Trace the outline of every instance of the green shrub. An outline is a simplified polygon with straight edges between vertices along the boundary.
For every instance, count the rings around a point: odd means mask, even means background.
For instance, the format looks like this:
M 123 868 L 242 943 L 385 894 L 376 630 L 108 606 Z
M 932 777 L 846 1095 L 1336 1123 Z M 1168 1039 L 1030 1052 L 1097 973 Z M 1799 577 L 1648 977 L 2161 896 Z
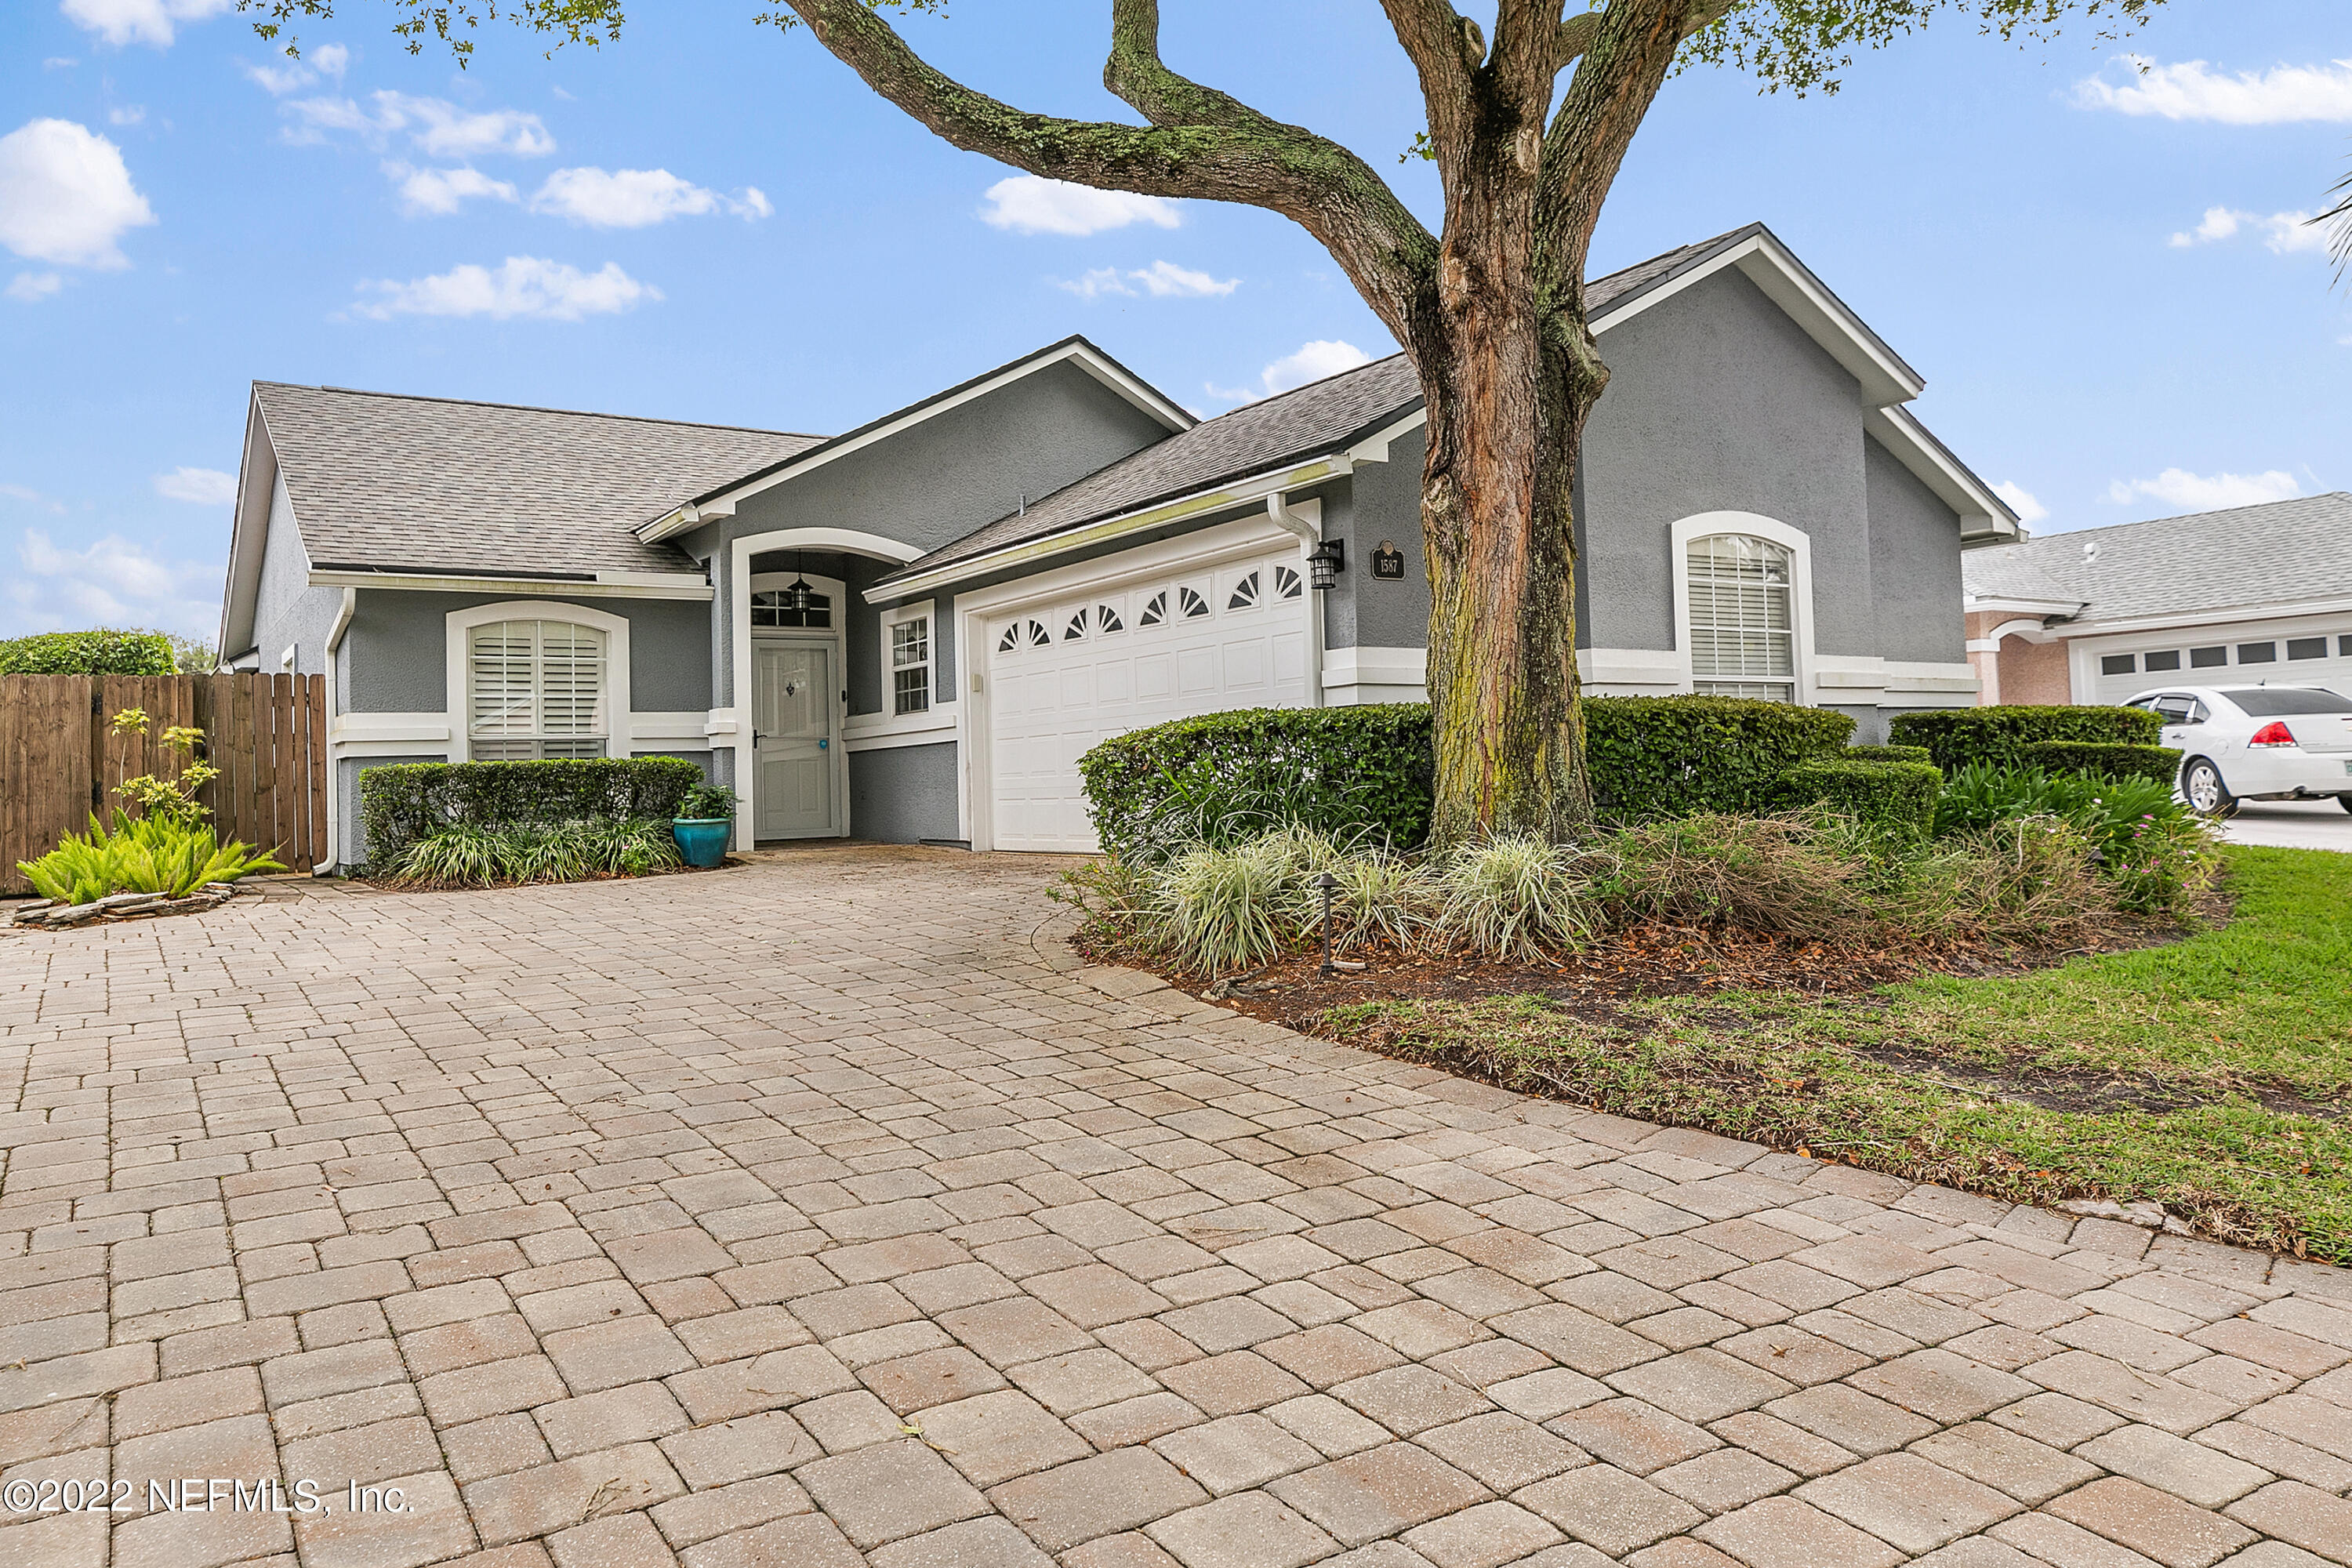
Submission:
M 1807 761 L 1783 773 L 1776 785 L 1776 804 L 1784 808 L 1821 806 L 1881 829 L 1923 835 L 1932 829 L 1942 775 L 1932 763 L 1922 761 L 1851 760 L 1841 754 Z
M 1671 697 L 1590 698 L 1583 700 L 1588 758 L 1597 809 L 1609 820 L 1633 821 L 1699 812 L 1742 812 L 1769 809 L 1780 774 L 1811 757 L 1841 752 L 1853 730 L 1853 718 L 1834 711 L 1753 700 L 1678 694 Z
M 2210 887 L 2218 869 L 2212 828 L 2173 796 L 2171 783 L 2143 778 L 2101 778 L 2070 772 L 2048 773 L 2037 768 L 2004 769 L 1975 763 L 1948 780 L 1937 803 L 1934 827 L 1938 835 L 1979 833 L 2005 822 L 2039 817 L 2057 817 L 2084 837 L 2096 849 L 2102 870 L 2117 885 L 2120 906 L 2141 912 L 2180 910 L 2189 899 Z
M 551 824 L 526 824 L 492 827 L 460 823 L 415 840 L 387 868 L 388 879 L 401 886 L 444 888 L 482 887 L 504 883 L 562 882 L 604 876 L 635 876 L 678 863 L 679 858 L 667 820 L 599 818 Z
M 1411 849 L 1426 838 L 1432 808 L 1431 716 L 1426 704 L 1383 704 L 1317 710 L 1248 710 L 1176 721 L 1106 741 L 1080 759 L 1081 774 L 1100 844 L 1113 855 L 1150 859 L 1197 843 L 1234 844 L 1291 823 Z M 1749 810 L 1769 807 L 1778 775 L 1803 759 L 1841 749 L 1853 724 L 1845 714 L 1757 700 L 1680 695 L 1669 698 L 1588 698 L 1581 703 L 1595 800 L 1604 815 L 1625 821 L 1696 810 Z
M 1291 824 L 1353 837 L 1368 833 L 1402 847 L 1419 844 L 1427 835 L 1432 798 L 1430 718 L 1426 704 L 1381 704 L 1345 708 L 1239 710 L 1180 720 L 1117 736 L 1087 752 L 1078 765 L 1099 840 L 1107 851 L 1124 858 L 1156 858 L 1196 843 L 1234 844 Z
M 703 783 L 702 770 L 692 762 L 668 757 L 642 758 L 383 764 L 364 769 L 361 776 L 361 813 L 371 865 L 383 868 L 396 866 L 412 844 L 453 826 L 492 828 L 612 819 L 670 819 L 689 788 Z
M 1874 745 L 1851 745 L 1836 755 L 1839 760 L 1900 763 L 1923 763 L 1934 765 L 1933 755 L 1926 746 L 1888 744 Z
M 2066 772 L 2116 778 L 2136 778 L 2160 784 L 2169 790 L 2177 780 L 2183 752 L 2177 749 L 2155 745 L 2063 741 L 2033 742 L 2018 748 L 2019 765 L 2038 768 L 2049 773 Z
M 214 828 L 191 817 L 166 816 L 133 817 L 117 811 L 110 829 L 91 814 L 87 836 L 65 835 L 58 848 L 33 862 L 19 862 L 17 868 L 43 897 L 70 904 L 85 904 L 118 892 L 161 893 L 182 898 L 212 882 L 232 882 L 255 873 L 287 870 L 269 855 L 238 840 L 221 844 Z
M 1200 846 L 1176 856 L 1163 866 L 1146 896 L 1146 920 L 1154 942 L 1187 967 L 1213 974 L 1258 966 L 1276 956 L 1297 932 L 1294 918 L 1297 897 L 1286 847 L 1263 839 L 1237 847 Z
M 736 814 L 739 800 L 731 788 L 719 784 L 704 783 L 693 785 L 685 794 L 676 809 L 678 818 L 688 820 L 731 820 Z
M 1936 764 L 1948 775 L 1975 762 L 2005 767 L 2029 765 L 2021 750 L 2030 744 L 2045 742 L 2073 742 L 2103 744 L 2155 745 L 2161 737 L 2162 720 L 2148 710 L 2117 706 L 2000 705 L 1976 708 L 1938 710 L 1898 715 L 1890 725 L 1890 739 L 1897 743 L 1927 747 Z
M 162 676 L 174 673 L 180 666 L 173 637 L 159 632 L 100 628 L 86 631 L 41 634 L 0 642 L 0 674 Z

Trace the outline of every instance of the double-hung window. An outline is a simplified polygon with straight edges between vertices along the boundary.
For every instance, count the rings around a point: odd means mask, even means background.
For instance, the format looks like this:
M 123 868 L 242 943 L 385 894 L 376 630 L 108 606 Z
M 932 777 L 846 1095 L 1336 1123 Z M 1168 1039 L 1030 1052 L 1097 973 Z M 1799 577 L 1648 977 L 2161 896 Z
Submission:
M 1696 539 L 1688 545 L 1686 558 L 1694 689 L 1699 693 L 1791 702 L 1797 700 L 1792 552 L 1781 545 L 1747 535 L 1725 534 Z
M 607 656 L 606 633 L 594 627 L 555 620 L 510 620 L 478 625 L 467 632 L 468 752 L 477 761 L 605 756 L 608 729 L 605 696 Z
M 887 626 L 887 645 L 892 687 L 892 713 L 900 717 L 928 712 L 931 704 L 931 655 L 930 617 L 927 612 L 892 622 Z

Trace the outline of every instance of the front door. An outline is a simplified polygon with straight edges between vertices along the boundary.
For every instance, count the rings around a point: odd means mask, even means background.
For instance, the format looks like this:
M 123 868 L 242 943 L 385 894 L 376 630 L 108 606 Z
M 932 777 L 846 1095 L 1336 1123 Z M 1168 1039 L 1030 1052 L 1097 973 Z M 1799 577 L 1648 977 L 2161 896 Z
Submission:
M 834 650 L 829 644 L 761 640 L 754 644 L 754 745 L 757 773 L 755 837 L 764 839 L 832 836 L 841 831 L 840 802 L 836 786 L 836 686 L 833 670 Z

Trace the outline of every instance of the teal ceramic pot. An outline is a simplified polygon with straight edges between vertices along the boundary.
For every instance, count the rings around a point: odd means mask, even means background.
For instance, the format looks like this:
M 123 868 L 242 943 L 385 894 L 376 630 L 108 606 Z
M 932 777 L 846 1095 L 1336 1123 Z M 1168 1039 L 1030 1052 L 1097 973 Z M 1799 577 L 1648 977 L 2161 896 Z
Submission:
M 698 868 L 715 868 L 722 863 L 731 832 L 731 819 L 674 819 L 672 826 L 674 837 L 687 864 Z

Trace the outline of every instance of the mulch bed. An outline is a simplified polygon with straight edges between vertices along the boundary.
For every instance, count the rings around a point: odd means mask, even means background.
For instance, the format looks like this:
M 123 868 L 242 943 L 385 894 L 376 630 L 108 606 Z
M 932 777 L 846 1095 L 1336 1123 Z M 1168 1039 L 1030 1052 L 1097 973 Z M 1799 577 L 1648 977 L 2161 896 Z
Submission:
M 1318 975 L 1319 952 L 1288 957 L 1244 975 L 1218 977 L 1188 973 L 1145 954 L 1079 945 L 1091 960 L 1149 969 L 1180 989 L 1265 1021 L 1299 1028 L 1326 1008 L 1371 1001 L 1429 999 L 1465 1001 L 1501 994 L 1540 994 L 1596 1021 L 1612 1021 L 1624 1004 L 1664 996 L 1703 995 L 1724 991 L 1780 992 L 1820 998 L 1864 995 L 1879 987 L 1937 973 L 1981 978 L 2018 974 L 2095 952 L 2127 951 L 2175 939 L 2178 929 L 2151 923 L 2116 930 L 2096 943 L 2040 948 L 1969 942 L 1829 943 L 1787 935 L 1649 924 L 1608 933 L 1582 952 L 1537 963 L 1491 963 L 1385 949 L 1360 950 L 1349 955 L 1368 963 L 1362 972 Z

